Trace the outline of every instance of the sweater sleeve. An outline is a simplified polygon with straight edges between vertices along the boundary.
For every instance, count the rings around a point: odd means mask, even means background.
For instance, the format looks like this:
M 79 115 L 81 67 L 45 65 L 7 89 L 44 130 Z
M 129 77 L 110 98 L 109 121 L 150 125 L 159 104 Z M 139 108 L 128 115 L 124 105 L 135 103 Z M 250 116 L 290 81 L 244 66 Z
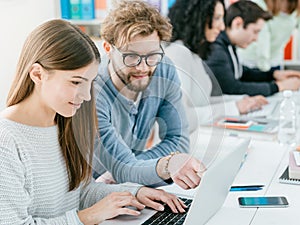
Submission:
M 257 69 L 252 69 L 245 66 L 243 66 L 243 74 L 241 78 L 241 80 L 246 81 L 261 82 L 268 81 L 266 82 L 274 80 L 273 76 L 274 70 L 270 70 L 266 72 L 261 71 Z
M 111 120 L 109 107 L 101 107 L 108 104 L 104 98 L 97 98 L 97 114 L 100 127 L 99 128 L 101 137 L 101 141 L 97 139 L 96 147 L 95 147 L 93 163 L 94 165 L 94 177 L 101 175 L 101 172 L 103 172 L 103 167 L 110 172 L 115 180 L 119 183 L 123 183 L 129 181 L 135 183 L 139 183 L 145 185 L 166 184 L 158 175 L 156 171 L 156 165 L 159 159 L 138 160 L 132 151 L 118 133 L 112 124 Z
M 133 195 L 135 196 L 137 192 L 142 186 L 142 185 L 132 183 L 114 184 L 107 184 L 100 182 L 95 182 L 93 179 L 88 185 L 82 188 L 80 198 L 80 209 L 84 209 L 90 207 L 111 193 L 116 192 L 129 192 Z
M 31 171 L 25 165 L 31 164 L 24 154 L 18 152 L 16 148 L 8 148 L 0 146 L 0 167 L 1 171 L 0 176 L 0 224 L 11 225 L 21 224 L 32 225 L 46 225 L 50 224 L 61 225 L 83 225 L 80 221 L 77 215 L 76 209 L 71 210 L 66 212 L 62 215 L 58 217 L 52 218 L 40 218 L 34 217 L 28 213 L 28 209 L 32 202 L 30 186 L 25 179 L 25 175 L 30 176 Z

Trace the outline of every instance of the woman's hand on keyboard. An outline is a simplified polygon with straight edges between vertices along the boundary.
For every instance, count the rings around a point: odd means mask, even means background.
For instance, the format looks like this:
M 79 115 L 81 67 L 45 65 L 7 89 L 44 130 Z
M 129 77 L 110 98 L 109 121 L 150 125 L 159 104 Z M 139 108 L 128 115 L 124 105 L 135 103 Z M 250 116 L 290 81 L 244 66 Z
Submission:
M 260 95 L 256 95 L 258 96 L 248 97 L 248 96 L 236 102 L 237 106 L 239 110 L 240 114 L 245 114 L 250 112 L 253 111 L 261 109 L 262 106 L 269 103 L 268 102 L 267 100 L 264 96 Z
M 99 224 L 105 220 L 113 218 L 119 215 L 131 215 L 136 216 L 140 215 L 140 212 L 136 210 L 141 210 L 146 207 L 138 201 L 136 197 L 129 192 L 113 192 L 92 206 L 78 212 L 78 216 L 80 220 L 83 224 Z M 135 207 L 133 209 L 128 207 Z
M 146 206 L 154 209 L 158 211 L 163 211 L 164 209 L 163 203 L 167 204 L 174 213 L 184 213 L 187 207 L 183 202 L 183 201 L 179 199 L 176 195 L 172 194 L 160 189 L 156 189 L 145 187 L 141 187 L 143 188 L 140 188 L 136 195 L 139 202 Z

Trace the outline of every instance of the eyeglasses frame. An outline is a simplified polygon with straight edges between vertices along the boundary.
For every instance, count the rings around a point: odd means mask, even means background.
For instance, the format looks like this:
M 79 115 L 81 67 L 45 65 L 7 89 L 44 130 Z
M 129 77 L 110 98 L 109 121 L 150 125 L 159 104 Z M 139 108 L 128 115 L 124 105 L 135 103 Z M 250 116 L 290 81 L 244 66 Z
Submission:
M 160 50 L 161 48 L 162 52 L 151 53 L 146 55 L 140 55 L 136 53 L 124 53 L 119 50 L 116 46 L 112 45 L 114 49 L 116 49 L 122 56 L 123 60 L 123 64 L 128 67 L 135 67 L 139 65 L 140 65 L 140 62 L 141 64 L 143 57 L 145 60 L 145 62 L 147 66 L 152 67 L 156 66 L 160 63 L 161 63 L 162 60 L 165 54 L 165 53 L 160 43 Z M 157 64 L 153 65 L 149 65 L 147 61 L 147 58 L 154 54 L 158 54 L 161 55 L 161 59 Z M 139 58 L 138 62 L 134 65 L 127 65 L 125 62 L 125 57 L 132 55 L 139 56 Z

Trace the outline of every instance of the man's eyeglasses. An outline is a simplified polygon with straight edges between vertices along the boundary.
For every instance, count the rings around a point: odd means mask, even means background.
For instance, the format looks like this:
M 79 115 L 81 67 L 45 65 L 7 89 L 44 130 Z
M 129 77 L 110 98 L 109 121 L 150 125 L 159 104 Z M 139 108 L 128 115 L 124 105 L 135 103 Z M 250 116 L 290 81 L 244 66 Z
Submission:
M 133 67 L 138 66 L 141 62 L 144 57 L 145 59 L 145 61 L 148 66 L 151 67 L 158 65 L 162 60 L 165 54 L 160 44 L 160 49 L 163 51 L 160 53 L 152 53 L 145 55 L 141 55 L 134 53 L 122 53 L 117 47 L 113 46 L 122 56 L 123 58 L 123 63 L 128 67 Z

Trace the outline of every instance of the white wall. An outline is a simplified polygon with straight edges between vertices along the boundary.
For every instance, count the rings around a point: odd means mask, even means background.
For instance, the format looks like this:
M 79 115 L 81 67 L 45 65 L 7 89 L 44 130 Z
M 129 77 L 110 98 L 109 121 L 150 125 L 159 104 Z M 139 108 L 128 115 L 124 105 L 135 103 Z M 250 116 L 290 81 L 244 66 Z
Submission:
M 6 98 L 15 70 L 18 58 L 23 44 L 29 32 L 35 28 L 36 26 L 45 21 L 59 16 L 59 0 L 0 0 L 0 19 L 1 23 L 0 38 L 0 112 L 5 106 Z

